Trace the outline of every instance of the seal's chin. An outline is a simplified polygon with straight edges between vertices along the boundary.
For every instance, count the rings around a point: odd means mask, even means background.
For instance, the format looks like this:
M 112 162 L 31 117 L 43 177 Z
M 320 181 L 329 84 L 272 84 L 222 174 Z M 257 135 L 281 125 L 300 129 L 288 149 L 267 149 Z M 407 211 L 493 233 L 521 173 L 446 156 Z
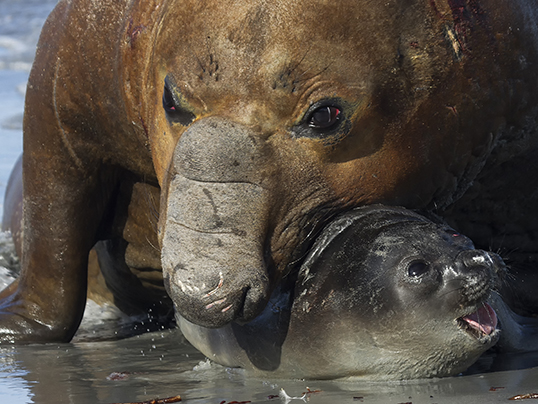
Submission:
M 461 317 L 457 319 L 458 326 L 472 336 L 481 342 L 487 343 L 489 341 L 496 335 L 497 323 L 498 322 L 496 313 L 490 305 L 484 302 L 475 312 Z

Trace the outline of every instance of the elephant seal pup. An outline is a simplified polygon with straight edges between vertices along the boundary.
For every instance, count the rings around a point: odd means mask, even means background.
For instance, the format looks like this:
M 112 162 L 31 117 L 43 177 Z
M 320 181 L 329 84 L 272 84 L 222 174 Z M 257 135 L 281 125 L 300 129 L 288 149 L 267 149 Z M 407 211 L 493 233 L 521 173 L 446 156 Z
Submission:
M 495 312 L 487 301 L 499 273 L 505 269 L 502 260 L 494 254 L 475 249 L 469 239 L 444 225 L 437 224 L 407 209 L 379 206 L 362 207 L 341 215 L 324 230 L 300 270 L 294 287 L 284 287 L 274 294 L 263 314 L 247 325 L 232 324 L 220 329 L 206 329 L 179 318 L 181 328 L 188 340 L 211 359 L 228 366 L 242 366 L 256 373 L 271 371 L 284 377 L 305 378 L 334 378 L 352 376 L 375 378 L 417 378 L 455 375 L 467 369 L 485 351 L 496 343 L 500 335 Z

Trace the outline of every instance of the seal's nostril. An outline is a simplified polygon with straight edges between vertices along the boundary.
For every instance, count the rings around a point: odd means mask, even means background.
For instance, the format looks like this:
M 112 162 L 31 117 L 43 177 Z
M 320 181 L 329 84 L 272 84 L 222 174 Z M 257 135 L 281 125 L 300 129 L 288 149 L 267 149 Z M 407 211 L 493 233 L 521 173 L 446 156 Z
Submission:
M 506 264 L 502 258 L 497 254 L 492 252 L 488 252 L 487 254 L 489 258 L 492 262 L 493 271 L 498 275 L 502 275 L 507 273 L 508 269 L 507 265 Z
M 494 265 L 492 260 L 490 256 L 487 252 L 480 250 L 465 250 L 458 254 L 457 262 L 461 264 L 461 269 L 465 271 L 473 270 L 473 271 L 481 269 L 492 270 Z

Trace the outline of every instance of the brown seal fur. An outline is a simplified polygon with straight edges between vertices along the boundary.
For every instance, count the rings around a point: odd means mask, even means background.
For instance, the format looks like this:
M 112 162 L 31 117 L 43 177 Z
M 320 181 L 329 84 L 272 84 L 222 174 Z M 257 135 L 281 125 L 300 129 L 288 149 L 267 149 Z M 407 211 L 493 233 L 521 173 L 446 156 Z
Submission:
M 377 202 L 442 211 L 450 207 L 444 216 L 456 222 L 476 221 L 476 227 L 464 230 L 479 245 L 492 242 L 494 248 L 524 246 L 517 253 L 535 266 L 537 219 L 535 204 L 537 184 L 536 87 L 537 1 L 470 0 L 302 1 L 120 1 L 61 0 L 45 24 L 28 85 L 24 123 L 22 276 L 2 293 L 1 338 L 8 340 L 69 340 L 79 325 L 86 297 L 88 252 L 98 240 L 105 240 L 116 258 L 126 254 L 136 266 L 148 261 L 156 271 L 161 247 L 165 283 L 177 310 L 189 320 L 208 326 L 221 326 L 237 318 L 252 320 L 263 308 L 279 279 L 294 269 L 311 245 L 313 235 L 332 215 L 352 207 Z M 139 215 L 152 217 L 151 206 L 129 219 L 129 206 L 143 206 L 137 183 L 161 192 L 157 243 L 144 241 L 155 229 Z M 131 242 L 126 235 L 127 221 L 145 223 Z M 147 244 L 160 244 L 146 258 Z M 450 205 L 465 194 L 465 203 Z

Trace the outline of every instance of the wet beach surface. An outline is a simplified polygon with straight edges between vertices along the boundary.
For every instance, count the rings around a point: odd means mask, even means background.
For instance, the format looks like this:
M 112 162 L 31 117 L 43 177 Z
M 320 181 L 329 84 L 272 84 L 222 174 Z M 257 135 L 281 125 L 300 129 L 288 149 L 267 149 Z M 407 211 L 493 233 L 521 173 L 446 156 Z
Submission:
M 0 346 L 0 403 L 63 403 L 116 403 L 137 402 L 180 395 L 185 403 L 229 403 L 234 402 L 271 403 L 307 401 L 313 403 L 491 403 L 508 402 L 510 397 L 538 392 L 538 354 L 511 355 L 501 357 L 491 354 L 484 356 L 466 375 L 451 378 L 394 382 L 342 381 L 315 381 L 264 379 L 251 378 L 238 369 L 228 369 L 210 362 L 187 343 L 178 330 L 163 330 L 117 340 L 115 336 L 124 329 L 129 321 L 113 309 L 89 304 L 83 328 L 72 343 L 13 346 Z M 0 0 L 0 210 L 10 170 L 22 150 L 22 117 L 25 87 L 41 25 L 56 2 L 48 0 Z M 17 266 L 8 234 L 2 233 L 0 237 L 0 288 L 12 280 L 9 268 Z
M 246 377 L 239 369 L 227 369 L 208 361 L 184 341 L 177 330 L 145 334 L 125 340 L 61 344 L 34 345 L 0 348 L 0 396 L 2 402 L 19 403 L 100 403 L 137 402 L 180 395 L 184 403 L 217 403 L 239 401 L 258 403 L 301 402 L 299 398 L 286 400 L 286 396 L 300 397 L 307 393 L 305 399 L 312 403 L 344 403 L 348 402 L 379 403 L 494 403 L 507 402 L 510 397 L 537 392 L 538 368 L 521 371 L 505 371 L 441 379 L 394 382 L 265 380 Z

